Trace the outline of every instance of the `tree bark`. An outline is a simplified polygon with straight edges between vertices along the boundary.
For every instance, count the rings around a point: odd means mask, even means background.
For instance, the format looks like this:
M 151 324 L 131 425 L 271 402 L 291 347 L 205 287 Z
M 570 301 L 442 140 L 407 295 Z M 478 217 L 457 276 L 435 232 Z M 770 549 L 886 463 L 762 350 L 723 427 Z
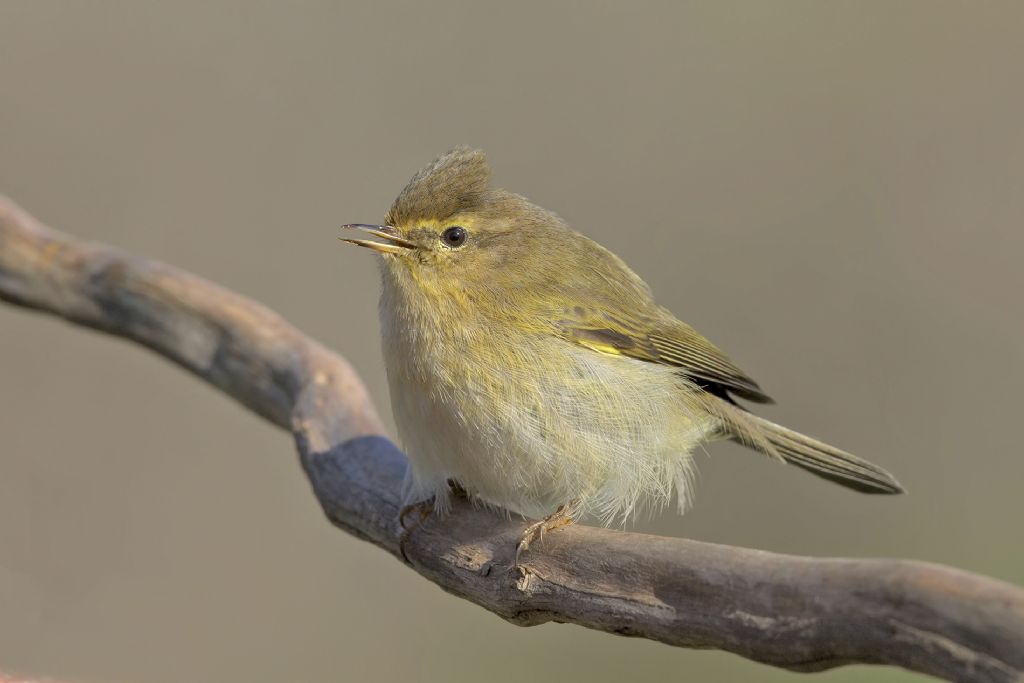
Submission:
M 648 638 L 681 647 L 723 649 L 759 662 L 798 671 L 818 671 L 850 663 L 890 664 L 954 681 L 1024 681 L 1024 591 L 1008 584 L 944 566 L 903 560 L 810 558 L 575 525 L 547 536 L 514 567 L 515 544 L 525 525 L 456 499 L 451 516 L 425 520 L 404 538 L 397 520 L 405 457 L 388 439 L 363 384 L 347 361 L 307 337 L 265 307 L 186 272 L 50 230 L 0 196 L 0 299 L 135 341 L 169 358 L 294 436 L 303 467 L 328 518 L 339 527 L 386 550 L 447 591 L 471 601 L 520 626 L 560 621 L 618 634 Z

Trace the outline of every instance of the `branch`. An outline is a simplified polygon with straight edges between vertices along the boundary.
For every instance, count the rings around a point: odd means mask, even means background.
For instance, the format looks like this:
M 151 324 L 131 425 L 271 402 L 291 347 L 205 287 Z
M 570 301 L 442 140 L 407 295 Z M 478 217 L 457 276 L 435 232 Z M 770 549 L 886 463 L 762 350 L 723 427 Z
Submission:
M 325 514 L 335 525 L 388 551 L 442 588 L 523 626 L 562 621 L 617 634 L 643 637 L 682 647 L 722 649 L 763 663 L 798 671 L 818 671 L 850 663 L 890 664 L 952 680 L 1007 682 L 1024 680 L 1024 590 L 949 567 L 901 560 L 809 558 L 575 525 L 547 536 L 542 547 L 531 548 L 521 568 L 513 571 L 514 547 L 524 525 L 457 499 L 451 516 L 427 521 L 412 532 L 400 552 L 399 491 L 406 464 L 403 454 L 383 435 L 383 427 L 362 383 L 346 361 L 305 336 L 265 307 L 181 270 L 76 239 L 44 227 L 12 203 L 0 197 L 0 299 L 60 316 L 74 322 L 133 340 L 169 358 L 275 424 L 293 433 L 302 463 Z

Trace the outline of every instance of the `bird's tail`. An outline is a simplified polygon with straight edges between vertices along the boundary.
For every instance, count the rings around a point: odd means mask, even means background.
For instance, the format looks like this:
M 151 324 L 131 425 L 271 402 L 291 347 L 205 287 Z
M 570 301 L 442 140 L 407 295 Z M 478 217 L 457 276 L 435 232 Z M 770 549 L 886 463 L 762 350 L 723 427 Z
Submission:
M 757 416 L 736 405 L 713 396 L 708 396 L 709 408 L 718 419 L 725 436 L 772 457 L 801 468 L 816 475 L 857 491 L 874 494 L 894 494 L 903 493 L 904 489 L 892 475 L 880 467 L 846 452 Z

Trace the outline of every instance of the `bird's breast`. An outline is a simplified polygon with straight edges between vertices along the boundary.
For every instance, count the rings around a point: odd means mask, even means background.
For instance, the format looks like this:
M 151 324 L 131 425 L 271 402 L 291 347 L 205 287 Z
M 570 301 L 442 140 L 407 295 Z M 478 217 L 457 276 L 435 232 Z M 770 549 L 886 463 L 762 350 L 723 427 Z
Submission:
M 709 433 L 707 419 L 690 409 L 687 385 L 671 368 L 616 355 L 600 353 L 545 331 L 459 312 L 446 316 L 411 306 L 391 306 L 382 299 L 381 316 L 384 353 L 395 420 L 419 480 L 443 483 L 454 477 L 481 499 L 531 516 L 575 498 L 592 499 L 603 515 L 631 509 L 643 490 L 660 500 L 666 499 L 673 480 L 686 468 L 686 452 Z

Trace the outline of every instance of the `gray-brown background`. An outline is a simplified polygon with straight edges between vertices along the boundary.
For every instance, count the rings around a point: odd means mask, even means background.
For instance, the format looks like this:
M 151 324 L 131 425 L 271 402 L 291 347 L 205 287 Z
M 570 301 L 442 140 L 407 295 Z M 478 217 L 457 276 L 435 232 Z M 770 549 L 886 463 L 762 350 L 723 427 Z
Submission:
M 1017 3 L 505 3 L 439 2 L 357 6 L 338 3 L 61 3 L 0 1 L 0 188 L 51 225 L 185 267 L 262 301 L 353 360 L 386 413 L 387 399 L 377 341 L 375 265 L 370 254 L 344 248 L 334 239 L 340 222 L 377 220 L 414 170 L 447 148 L 464 141 L 487 149 L 499 182 L 536 200 L 619 253 L 650 283 L 661 301 L 721 345 L 780 402 L 767 415 L 842 445 L 893 470 L 911 490 L 906 498 L 863 497 L 723 444 L 704 459 L 696 508 L 684 518 L 668 515 L 641 526 L 649 530 L 792 553 L 906 557 L 940 561 L 1024 584 L 1019 403 L 1024 382 L 1022 237 L 1024 154 L 1024 7 Z M 87 681 L 253 680 L 642 681 L 790 680 L 787 675 L 720 653 L 688 652 L 556 625 L 520 630 L 437 589 L 380 552 L 333 529 L 321 516 L 284 435 L 150 353 L 40 316 L 0 307 L 0 669 Z M 896 671 L 848 669 L 820 676 L 831 681 L 913 679 Z

